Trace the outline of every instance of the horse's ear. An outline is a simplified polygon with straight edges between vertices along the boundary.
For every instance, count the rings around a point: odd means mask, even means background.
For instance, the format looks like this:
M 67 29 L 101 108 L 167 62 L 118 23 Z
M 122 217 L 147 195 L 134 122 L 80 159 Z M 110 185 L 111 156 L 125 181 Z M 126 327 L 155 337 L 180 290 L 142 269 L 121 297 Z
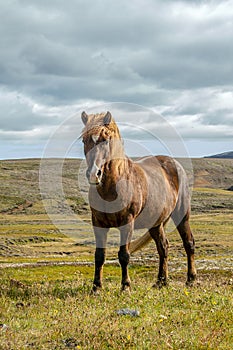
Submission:
M 112 120 L 112 116 L 110 112 L 108 111 L 105 116 L 104 119 L 104 125 L 106 125 L 110 124 Z
M 86 112 L 84 110 L 81 115 L 82 120 L 84 124 L 85 126 L 88 120 L 88 116 Z

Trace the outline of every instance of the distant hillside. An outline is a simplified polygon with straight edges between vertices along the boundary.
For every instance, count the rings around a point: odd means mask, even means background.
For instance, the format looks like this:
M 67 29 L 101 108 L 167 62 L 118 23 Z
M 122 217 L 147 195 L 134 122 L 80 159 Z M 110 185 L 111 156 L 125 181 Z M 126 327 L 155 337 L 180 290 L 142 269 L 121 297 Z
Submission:
M 209 156 L 205 156 L 204 158 L 216 158 L 229 159 L 233 159 L 233 151 L 228 151 L 230 152 L 226 152 L 222 153 Z
M 44 208 L 42 202 L 39 185 L 39 177 L 40 159 L 23 159 L 21 160 L 8 160 L 0 161 L 0 213 L 15 214 L 23 212 L 38 213 L 44 213 Z M 221 189 L 229 189 L 233 184 L 233 159 L 220 159 L 200 158 L 198 159 L 193 159 L 192 162 L 194 173 L 194 187 L 199 187 Z M 63 165 L 62 178 L 63 189 L 66 200 L 75 212 L 81 213 L 85 213 L 89 208 L 88 204 L 80 193 L 79 186 L 81 185 L 83 191 L 87 194 L 88 188 L 87 184 L 78 182 L 79 169 L 81 160 L 77 159 L 66 159 Z M 188 173 L 190 179 L 192 175 Z M 52 160 L 56 163 L 58 160 Z M 62 205 L 60 210 L 63 211 Z M 48 162 L 51 166 L 51 161 Z
M 226 159 L 222 158 L 198 158 L 196 159 L 192 159 L 192 163 L 194 172 L 194 187 L 214 188 L 225 189 L 229 189 L 233 184 L 233 158 Z

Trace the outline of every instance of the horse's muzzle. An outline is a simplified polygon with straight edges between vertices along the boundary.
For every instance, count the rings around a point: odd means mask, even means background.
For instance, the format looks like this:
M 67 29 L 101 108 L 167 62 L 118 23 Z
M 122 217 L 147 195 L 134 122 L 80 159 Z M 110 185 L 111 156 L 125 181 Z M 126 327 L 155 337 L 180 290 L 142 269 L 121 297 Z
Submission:
M 94 185 L 99 185 L 101 181 L 102 175 L 102 171 L 100 169 L 96 168 L 96 169 L 89 170 L 89 168 L 86 172 L 86 174 L 89 184 Z

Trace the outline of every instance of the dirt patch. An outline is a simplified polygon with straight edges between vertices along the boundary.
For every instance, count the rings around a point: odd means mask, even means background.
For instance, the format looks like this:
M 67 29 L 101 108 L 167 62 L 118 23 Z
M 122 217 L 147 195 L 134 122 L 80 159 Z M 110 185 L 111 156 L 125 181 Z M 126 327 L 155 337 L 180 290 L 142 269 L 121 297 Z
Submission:
M 0 213 L 10 214 L 14 214 L 21 213 L 25 212 L 27 208 L 29 208 L 33 206 L 33 203 L 27 200 L 25 200 L 25 202 L 18 205 L 15 205 L 14 207 L 2 210 L 1 212 L 0 210 Z

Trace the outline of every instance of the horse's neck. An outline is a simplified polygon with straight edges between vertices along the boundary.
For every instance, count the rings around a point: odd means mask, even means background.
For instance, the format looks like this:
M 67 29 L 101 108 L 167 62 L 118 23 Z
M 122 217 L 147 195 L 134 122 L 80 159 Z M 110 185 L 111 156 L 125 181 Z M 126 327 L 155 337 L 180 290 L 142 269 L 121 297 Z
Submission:
M 118 171 L 120 176 L 122 176 L 122 173 L 127 170 L 128 158 L 125 154 L 123 143 L 121 139 L 114 139 L 114 140 L 111 145 L 110 156 L 109 162 L 107 162 L 106 166 L 106 170 L 110 173 L 109 176 L 112 173 L 116 174 Z
M 105 164 L 104 172 L 104 176 L 102 184 L 105 188 L 105 189 L 109 188 L 113 189 L 115 185 L 116 186 L 119 181 L 128 175 L 130 171 L 130 167 L 132 162 L 125 154 L 123 143 L 121 139 L 119 138 L 120 139 L 115 139 L 111 145 L 111 150 L 110 157 L 109 161 Z
M 112 140 L 110 144 L 110 158 L 113 159 L 122 159 L 126 158 L 123 142 L 121 138 L 116 138 Z
M 107 164 L 107 169 L 110 174 L 112 173 L 113 174 L 121 176 L 125 173 L 126 173 L 128 169 L 128 164 L 129 160 L 126 156 L 122 157 L 121 155 L 121 157 L 113 159 Z
M 106 163 L 105 166 L 104 173 L 105 177 L 104 181 L 107 186 L 111 186 L 118 183 L 120 179 L 124 178 L 129 173 L 130 169 L 131 160 L 126 156 L 124 154 L 124 157 L 115 158 Z

